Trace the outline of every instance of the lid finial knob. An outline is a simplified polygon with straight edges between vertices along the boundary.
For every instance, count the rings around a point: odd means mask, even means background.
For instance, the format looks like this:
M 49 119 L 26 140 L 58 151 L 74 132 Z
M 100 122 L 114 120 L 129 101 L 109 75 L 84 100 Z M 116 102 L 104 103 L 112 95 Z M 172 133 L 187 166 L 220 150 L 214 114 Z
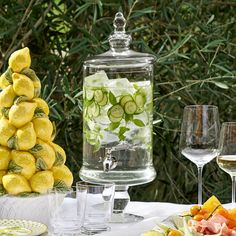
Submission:
M 112 51 L 118 52 L 122 52 L 129 49 L 129 46 L 131 41 L 131 37 L 130 35 L 126 33 L 125 28 L 126 24 L 126 20 L 121 12 L 117 12 L 119 13 L 116 13 L 113 23 L 114 28 L 114 32 L 110 35 L 109 40 L 110 46 Z
M 119 33 L 117 32 L 125 33 L 126 20 L 121 12 L 117 12 L 119 13 L 116 13 L 113 23 L 114 28 L 115 28 L 114 32 Z

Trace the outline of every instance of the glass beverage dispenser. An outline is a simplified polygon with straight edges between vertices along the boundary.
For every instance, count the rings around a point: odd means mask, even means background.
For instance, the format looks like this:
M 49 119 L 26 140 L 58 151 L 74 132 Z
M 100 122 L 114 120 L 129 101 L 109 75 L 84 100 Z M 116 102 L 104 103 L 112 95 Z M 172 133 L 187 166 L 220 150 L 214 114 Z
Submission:
M 80 171 L 80 177 L 85 181 L 96 183 L 113 182 L 116 186 L 116 190 L 114 206 L 114 215 L 118 216 L 120 212 L 121 218 L 115 216 L 114 221 L 131 221 L 140 220 L 140 217 L 133 217 L 129 214 L 122 214 L 125 207 L 129 200 L 129 196 L 127 192 L 128 186 L 143 184 L 151 181 L 155 178 L 156 174 L 152 161 L 152 134 L 153 112 L 153 63 L 155 58 L 149 54 L 139 53 L 128 49 L 132 38 L 125 31 L 126 20 L 120 12 L 116 14 L 114 21 L 114 32 L 109 38 L 110 50 L 84 62 L 83 101 L 83 165 Z

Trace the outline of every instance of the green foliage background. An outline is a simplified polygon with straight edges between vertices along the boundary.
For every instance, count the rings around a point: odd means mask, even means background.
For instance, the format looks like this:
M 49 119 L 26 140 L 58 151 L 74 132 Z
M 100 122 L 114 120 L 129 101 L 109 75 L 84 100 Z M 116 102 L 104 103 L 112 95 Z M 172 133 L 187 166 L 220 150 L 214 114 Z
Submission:
M 8 56 L 15 50 L 27 45 L 30 49 L 33 62 L 32 67 L 40 78 L 43 85 L 42 96 L 50 105 L 50 119 L 55 121 L 57 125 L 57 135 L 56 142 L 64 147 L 68 156 L 67 164 L 74 173 L 76 182 L 79 178 L 78 174 L 82 161 L 82 69 L 83 61 L 90 55 L 99 54 L 109 49 L 107 39 L 113 30 L 112 22 L 116 11 L 122 11 L 127 19 L 127 30 L 133 37 L 132 48 L 138 51 L 152 53 L 158 58 L 155 64 L 154 97 L 154 164 L 157 171 L 157 178 L 151 183 L 130 188 L 130 192 L 132 200 L 153 201 L 167 201 L 183 203 L 196 202 L 197 190 L 196 167 L 189 161 L 179 154 L 178 145 L 181 120 L 184 106 L 188 104 L 213 104 L 219 106 L 221 122 L 236 120 L 236 105 L 235 101 L 236 89 L 236 21 L 235 17 L 236 7 L 236 0 L 138 0 L 86 0 L 51 0 L 0 0 L 0 72 L 6 71 Z M 217 164 L 213 161 L 204 167 L 204 199 L 214 193 L 223 203 L 231 200 L 231 184 L 229 176 L 219 169 Z

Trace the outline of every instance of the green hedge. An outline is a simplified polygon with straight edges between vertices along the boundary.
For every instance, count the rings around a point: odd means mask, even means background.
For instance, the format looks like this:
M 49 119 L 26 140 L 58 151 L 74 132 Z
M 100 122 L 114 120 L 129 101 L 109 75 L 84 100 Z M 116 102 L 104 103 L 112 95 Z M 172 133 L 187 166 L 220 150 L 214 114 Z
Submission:
M 234 0 L 223 1 L 217 0 L 158 0 L 154 1 L 114 0 L 69 0 L 65 1 L 55 0 L 19 0 L 15 1 L 1 0 L 0 5 L 0 69 L 2 73 L 7 67 L 7 59 L 14 50 L 26 46 L 30 48 L 33 61 L 32 67 L 37 73 L 43 83 L 42 97 L 48 101 L 51 110 L 50 117 L 57 125 L 57 135 L 56 142 L 60 144 L 65 148 L 68 158 L 67 162 L 74 174 L 76 182 L 79 178 L 78 174 L 82 161 L 82 69 L 83 61 L 90 55 L 98 54 L 108 50 L 108 37 L 113 31 L 112 22 L 116 11 L 122 11 L 127 19 L 127 30 L 133 36 L 132 48 L 138 51 L 152 53 L 158 58 L 155 64 L 154 101 L 154 162 L 158 177 L 151 183 L 130 188 L 132 200 L 153 201 L 167 201 L 183 203 L 196 202 L 197 196 L 197 171 L 195 165 L 179 154 L 178 148 L 179 136 L 183 107 L 188 104 L 214 104 L 219 106 L 221 122 L 235 120 L 236 116 L 235 102 L 236 62 L 236 22 L 235 18 L 236 4 Z M 213 161 L 204 167 L 204 199 L 214 193 L 223 203 L 231 200 L 231 184 L 229 176 L 219 169 L 217 164 Z

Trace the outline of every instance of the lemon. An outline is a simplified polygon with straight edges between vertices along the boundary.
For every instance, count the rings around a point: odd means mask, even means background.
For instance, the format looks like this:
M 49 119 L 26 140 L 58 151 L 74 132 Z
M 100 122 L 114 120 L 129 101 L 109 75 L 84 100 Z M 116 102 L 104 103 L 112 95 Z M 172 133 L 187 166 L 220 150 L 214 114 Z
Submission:
M 49 109 L 48 105 L 43 99 L 39 98 L 34 98 L 33 101 L 34 102 L 37 104 L 37 108 L 38 108 L 42 109 L 45 114 L 48 115 L 49 113 Z
M 36 166 L 37 170 L 42 170 L 51 169 L 55 161 L 55 153 L 53 149 L 50 145 L 43 141 L 39 139 L 37 139 L 36 145 L 30 151 L 34 156 L 37 160 L 36 161 Z
M 10 150 L 7 148 L 3 146 L 0 146 L 0 170 L 6 170 L 8 167 L 9 162 L 11 158 L 10 154 Z
M 12 82 L 12 71 L 9 67 L 0 77 L 0 88 L 3 89 L 10 85 Z
M 31 187 L 34 192 L 42 193 L 46 193 L 48 190 L 53 188 L 54 182 L 53 173 L 51 171 L 47 170 L 45 171 L 41 171 L 37 172 L 31 177 L 30 182 Z
M 59 166 L 55 166 L 52 168 L 53 176 L 55 181 L 62 181 L 68 186 L 66 187 L 70 187 L 72 185 L 73 181 L 73 176 L 71 172 L 67 166 L 63 165 Z
M 22 74 L 26 75 L 28 77 L 33 81 L 34 89 L 34 97 L 38 97 L 40 95 L 41 89 L 41 83 L 39 79 L 34 71 L 35 70 L 33 70 L 29 68 L 26 68 L 22 70 L 21 73 Z
M 0 170 L 0 186 L 2 183 L 2 177 L 6 174 L 6 170 Z
M 53 128 L 52 136 L 51 137 L 51 141 L 53 141 L 56 136 L 56 127 L 55 122 L 52 122 Z
M 18 128 L 24 125 L 30 121 L 31 121 L 34 115 L 34 112 L 37 106 L 37 104 L 36 103 L 26 102 L 21 102 L 18 104 L 16 104 L 11 107 L 9 111 L 9 120 L 11 124 Z
M 2 74 L 0 77 L 0 88 L 3 89 L 10 85 L 10 84 L 7 79 L 6 80 L 5 74 Z
M 8 194 L 16 195 L 20 193 L 27 192 L 31 192 L 31 188 L 27 180 L 24 176 L 17 174 L 11 173 L 7 173 L 9 174 L 4 175 L 2 179 L 2 182 L 4 187 Z
M 9 59 L 9 65 L 11 69 L 15 72 L 20 72 L 22 69 L 30 67 L 31 63 L 31 61 L 30 52 L 28 47 L 25 47 L 25 48 L 18 50 L 11 54 L 10 58 Z
M 35 163 L 35 159 L 33 155 L 28 152 L 12 150 L 11 154 L 12 158 L 11 163 L 10 161 L 8 172 L 18 173 L 22 175 L 27 179 L 30 179 L 36 171 Z
M 32 122 L 28 122 L 27 124 L 17 130 L 16 135 L 15 143 L 14 145 L 17 150 L 28 150 L 35 146 L 36 142 L 36 134 L 34 130 Z
M 66 155 L 64 149 L 57 144 L 56 144 L 52 142 L 48 143 L 51 145 L 49 146 L 52 146 L 55 152 L 56 158 L 54 164 L 54 166 L 62 165 L 65 164 L 66 159 Z
M 12 106 L 16 95 L 13 89 L 13 87 L 14 86 L 10 85 L 5 88 L 5 89 L 1 91 L 0 96 L 0 107 L 10 107 Z
M 44 118 L 37 118 L 33 119 L 34 131 L 35 129 L 36 135 L 37 137 L 45 141 L 50 141 L 52 136 L 53 130 L 53 126 L 51 122 L 47 117 L 42 117 Z
M 32 99 L 34 96 L 34 88 L 33 81 L 28 77 L 22 74 L 17 73 L 13 73 L 12 77 L 13 81 L 13 88 L 15 93 L 19 96 L 25 96 L 29 99 Z
M 41 83 L 39 79 L 33 81 L 34 89 L 34 96 L 37 97 L 40 95 L 41 91 Z
M 7 119 L 4 117 L 3 116 L 0 120 L 0 145 L 7 146 L 8 146 L 8 140 L 15 134 L 16 130 L 16 128 L 12 125 L 9 123 L 8 119 Z

